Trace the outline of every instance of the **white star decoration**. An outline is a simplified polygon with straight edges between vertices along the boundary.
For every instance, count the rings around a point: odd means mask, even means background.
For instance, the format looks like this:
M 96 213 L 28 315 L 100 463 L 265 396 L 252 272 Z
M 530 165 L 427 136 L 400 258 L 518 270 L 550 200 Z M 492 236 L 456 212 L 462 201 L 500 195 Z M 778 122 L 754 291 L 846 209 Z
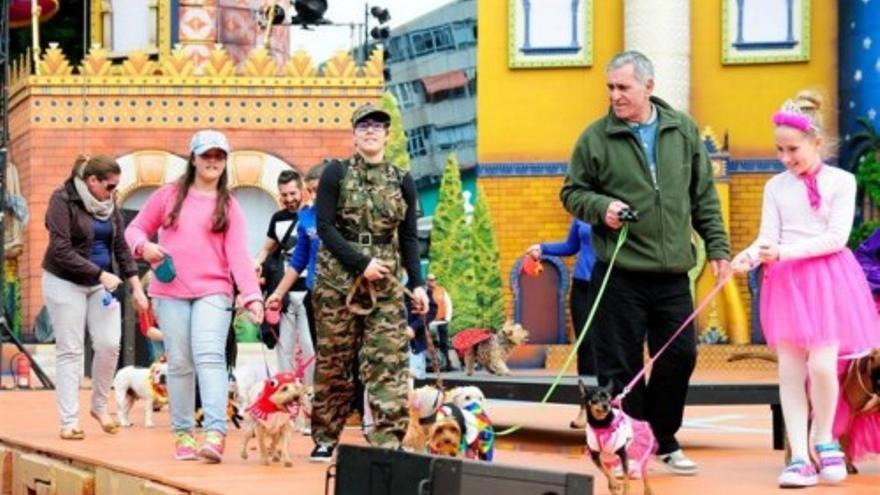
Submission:
M 872 44 L 872 42 L 871 38 L 866 36 L 863 40 L 862 44 L 864 49 L 869 51 Z
M 877 72 L 880 72 L 880 58 L 879 56 L 876 62 L 874 67 Z
M 851 100 L 850 100 L 848 104 L 849 108 L 852 109 L 855 107 L 855 102 Z
M 871 108 L 867 111 L 867 115 L 869 119 L 873 121 L 877 115 L 877 111 L 873 108 Z
M 863 76 L 862 71 L 860 70 L 856 70 L 853 76 L 854 81 L 856 82 L 860 82 Z

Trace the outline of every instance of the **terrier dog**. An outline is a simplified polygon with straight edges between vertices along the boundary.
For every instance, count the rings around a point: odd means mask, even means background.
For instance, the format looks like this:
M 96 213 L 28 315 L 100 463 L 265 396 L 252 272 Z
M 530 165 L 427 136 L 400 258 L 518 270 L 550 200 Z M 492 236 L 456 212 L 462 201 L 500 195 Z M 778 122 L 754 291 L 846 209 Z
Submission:
M 459 407 L 464 408 L 473 403 L 477 404 L 484 410 L 486 410 L 486 399 L 482 391 L 477 386 L 463 386 L 453 388 L 447 392 L 448 400 Z
M 648 480 L 647 462 L 656 450 L 657 445 L 649 426 L 644 422 L 635 420 L 626 415 L 622 410 L 612 405 L 611 387 L 598 387 L 587 389 L 579 379 L 579 387 L 583 404 L 587 414 L 586 439 L 587 447 L 593 462 L 607 479 L 609 488 L 612 494 L 628 494 L 630 476 L 642 476 L 645 495 L 652 495 Z M 618 459 L 623 470 L 623 480 L 617 480 L 611 470 Z M 632 466 L 638 471 L 630 472 Z
M 465 407 L 460 407 L 452 403 L 444 403 L 437 412 L 435 421 L 430 425 L 427 436 L 427 449 L 431 454 L 472 459 L 491 461 L 494 456 L 494 443 L 495 433 L 488 416 L 479 404 L 471 403 Z
M 528 341 L 528 332 L 519 325 L 508 321 L 497 333 L 484 329 L 470 329 L 459 332 L 453 339 L 453 345 L 457 351 L 464 355 L 465 367 L 467 375 L 472 376 L 476 362 L 489 372 L 498 375 L 507 375 L 511 374 L 505 362 L 513 348 Z
M 149 368 L 143 368 L 131 366 L 127 366 L 119 370 L 115 376 L 113 384 L 117 406 L 117 418 L 120 425 L 127 427 L 134 425 L 128 417 L 136 400 L 141 399 L 145 401 L 145 419 L 144 423 L 147 428 L 154 427 L 152 413 L 168 402 L 167 379 L 167 364 L 164 358 L 153 363 Z
M 282 459 L 286 467 L 292 466 L 289 449 L 289 445 L 292 429 L 291 415 L 295 413 L 295 409 L 301 406 L 302 398 L 305 394 L 304 387 L 292 372 L 277 373 L 272 379 L 264 382 L 262 389 L 255 401 L 247 409 L 247 424 L 240 454 L 243 460 L 248 458 L 247 449 L 251 437 L 256 437 L 262 462 L 266 465 L 270 465 L 270 456 L 275 463 Z M 267 439 L 270 443 L 267 447 Z
M 445 400 L 445 393 L 437 387 L 427 385 L 418 388 L 410 392 L 408 402 L 409 421 L 407 430 L 402 441 L 403 448 L 408 451 L 420 453 L 426 451 L 428 428 L 435 421 L 437 412 Z

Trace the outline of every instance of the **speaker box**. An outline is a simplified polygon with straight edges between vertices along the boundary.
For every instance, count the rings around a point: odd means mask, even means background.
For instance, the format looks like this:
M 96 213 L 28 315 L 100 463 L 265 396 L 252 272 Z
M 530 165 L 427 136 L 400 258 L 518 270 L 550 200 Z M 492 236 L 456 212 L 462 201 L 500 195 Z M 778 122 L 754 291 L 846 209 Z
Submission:
M 430 466 L 433 458 L 429 456 L 398 451 L 351 445 L 338 445 L 335 480 L 335 495 L 418 495 L 420 483 L 430 477 Z
M 480 462 L 438 457 L 432 460 L 430 489 L 424 495 L 485 495 L 489 493 L 508 495 L 587 495 L 593 494 L 593 478 L 587 475 L 522 468 Z
M 521 468 L 445 457 L 439 457 L 351 445 L 339 445 L 338 450 L 335 479 L 335 495 L 486 495 L 490 493 L 497 495 L 591 495 L 593 491 L 593 478 L 587 475 Z

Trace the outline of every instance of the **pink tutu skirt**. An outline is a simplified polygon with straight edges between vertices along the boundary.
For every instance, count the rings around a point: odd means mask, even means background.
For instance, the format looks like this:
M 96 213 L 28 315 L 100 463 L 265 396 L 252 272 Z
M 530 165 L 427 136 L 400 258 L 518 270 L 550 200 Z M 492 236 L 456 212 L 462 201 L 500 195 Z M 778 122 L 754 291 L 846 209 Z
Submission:
M 764 334 L 768 345 L 774 347 L 782 343 L 806 349 L 837 343 L 841 355 L 864 352 L 880 346 L 880 321 L 871 292 L 862 269 L 849 249 L 844 249 L 836 253 L 824 256 L 770 263 L 765 266 L 761 289 L 760 316 Z

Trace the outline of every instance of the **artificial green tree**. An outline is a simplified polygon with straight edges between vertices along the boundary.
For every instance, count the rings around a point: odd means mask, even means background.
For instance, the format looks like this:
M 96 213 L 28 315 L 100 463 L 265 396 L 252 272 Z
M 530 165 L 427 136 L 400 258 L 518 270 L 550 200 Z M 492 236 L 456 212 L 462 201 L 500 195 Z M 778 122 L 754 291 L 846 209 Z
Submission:
M 407 140 L 398 103 L 392 92 L 385 91 L 380 101 L 380 107 L 389 113 L 391 117 L 391 123 L 389 135 L 386 145 L 385 154 L 386 160 L 400 168 L 409 171 L 411 168 L 411 160 L 407 148 Z
M 473 242 L 471 231 L 466 221 L 459 168 L 455 153 L 449 155 L 439 190 L 438 202 L 433 219 L 430 254 L 430 271 L 436 275 L 439 284 L 447 289 L 453 305 L 453 318 L 450 324 L 450 336 L 463 329 L 477 327 L 479 323 L 479 311 L 476 303 L 474 286 L 475 278 L 471 259 Z
M 505 301 L 504 302 L 499 249 L 495 238 L 493 224 L 483 188 L 478 184 L 471 228 L 473 239 L 473 254 L 472 261 L 475 277 L 475 294 L 476 304 L 479 309 L 480 326 L 485 328 L 500 329 L 504 322 Z

